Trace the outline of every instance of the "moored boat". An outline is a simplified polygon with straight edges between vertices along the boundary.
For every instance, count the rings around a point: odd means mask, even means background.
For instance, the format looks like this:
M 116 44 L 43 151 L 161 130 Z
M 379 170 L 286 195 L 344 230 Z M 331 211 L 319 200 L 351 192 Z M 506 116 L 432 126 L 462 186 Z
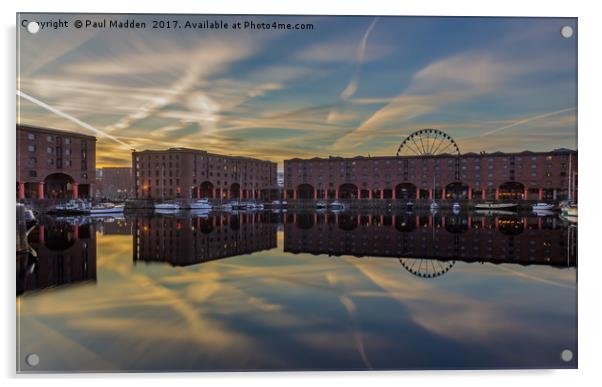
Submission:
M 318 201 L 320 202 L 316 202 L 315 206 L 319 209 L 323 209 L 327 207 L 327 203 L 322 201 Z
M 337 210 L 345 209 L 345 204 L 337 200 L 334 201 L 329 203 L 328 206 L 329 209 L 339 209 Z
M 552 210 L 556 207 L 552 204 L 540 202 L 535 204 L 532 207 L 533 211 L 548 210 Z
M 481 210 L 501 210 L 516 209 L 519 205 L 515 203 L 501 203 L 485 202 L 483 203 L 479 203 L 475 205 L 475 208 Z
M 458 214 L 459 213 L 461 209 L 461 205 L 459 203 L 455 202 L 452 206 L 452 211 L 454 214 Z
M 161 203 L 156 203 L 154 206 L 155 210 L 160 211 L 171 211 L 175 212 L 180 210 L 180 206 L 178 203 L 170 202 L 163 202 Z
M 206 199 L 200 199 L 193 201 L 189 203 L 188 208 L 192 210 L 211 210 L 212 206 L 208 199 L 204 198 Z
M 91 207 L 89 210 L 90 215 L 116 214 L 124 212 L 124 205 L 121 204 L 117 205 L 113 203 L 101 203 Z

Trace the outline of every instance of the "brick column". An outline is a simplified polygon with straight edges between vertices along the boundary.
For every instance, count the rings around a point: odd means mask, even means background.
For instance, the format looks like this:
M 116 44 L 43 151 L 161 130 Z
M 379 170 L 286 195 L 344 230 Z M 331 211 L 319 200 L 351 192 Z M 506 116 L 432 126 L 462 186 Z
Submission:
M 78 199 L 79 194 L 78 191 L 78 185 L 75 181 L 72 185 L 72 195 L 73 199 Z
M 324 192 L 324 199 L 327 200 L 328 198 L 328 189 L 325 189 Z
M 384 199 L 384 189 L 380 189 L 380 198 L 381 200 Z
M 498 188 L 496 188 L 495 196 L 495 200 L 499 200 L 499 192 L 500 194 L 499 190 L 499 186 Z
M 369 200 L 372 200 L 373 198 L 373 190 L 371 189 L 369 189 Z
M 416 200 L 420 199 L 420 189 L 418 186 L 416 189 Z
M 486 198 L 486 189 L 482 189 L 482 195 L 481 193 L 482 199 L 483 200 L 487 199 Z
M 539 188 L 539 191 L 538 196 L 540 201 L 543 200 L 543 189 L 541 188 Z
M 338 200 L 339 198 L 339 191 L 338 187 L 335 191 L 335 199 Z M 337 219 L 337 223 L 338 225 L 338 221 Z
M 393 200 L 396 200 L 396 191 L 395 187 L 392 191 L 392 196 Z
M 316 189 L 314 189 L 314 200 L 317 200 L 318 198 L 318 190 Z
M 472 200 L 472 189 L 470 188 L 468 188 L 468 200 Z
M 73 236 L 75 240 L 78 240 L 79 238 L 79 227 L 78 225 L 74 225 L 73 228 Z
M 523 200 L 527 200 L 528 198 L 528 190 L 525 186 Z
M 442 200 L 445 200 L 446 198 L 446 190 L 444 187 L 442 190 Z
M 433 200 L 433 189 L 430 189 L 428 190 L 429 194 L 429 200 Z
M 43 182 L 39 182 L 38 185 L 38 199 L 44 199 L 44 184 Z
M 19 185 L 18 198 L 21 200 L 25 199 L 25 183 L 21 182 L 19 182 Z

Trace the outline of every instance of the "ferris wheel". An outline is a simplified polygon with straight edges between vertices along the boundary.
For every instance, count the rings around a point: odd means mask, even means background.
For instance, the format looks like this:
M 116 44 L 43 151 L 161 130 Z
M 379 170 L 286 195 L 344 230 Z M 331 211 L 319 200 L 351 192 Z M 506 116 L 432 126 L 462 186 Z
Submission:
M 432 259 L 416 258 L 400 258 L 399 260 L 402 266 L 409 272 L 417 277 L 426 278 L 433 278 L 438 277 L 446 273 L 455 265 L 455 261 L 441 261 Z
M 452 137 L 437 129 L 421 129 L 412 133 L 405 138 L 400 145 L 397 151 L 397 156 L 431 156 L 445 154 L 460 155 L 459 147 Z

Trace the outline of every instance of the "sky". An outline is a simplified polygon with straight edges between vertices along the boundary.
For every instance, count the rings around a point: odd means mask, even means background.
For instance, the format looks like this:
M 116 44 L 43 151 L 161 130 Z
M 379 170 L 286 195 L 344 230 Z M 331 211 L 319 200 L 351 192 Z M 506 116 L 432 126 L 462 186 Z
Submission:
M 97 167 L 131 165 L 131 150 L 189 147 L 222 154 L 255 157 L 279 162 L 294 157 L 378 155 L 394 155 L 405 136 L 422 128 L 437 128 L 455 139 L 462 153 L 485 151 L 544 151 L 564 147 L 576 149 L 577 119 L 577 19 L 499 18 L 277 16 L 127 15 L 21 14 L 22 19 L 41 21 L 109 20 L 134 19 L 148 23 L 145 30 L 77 29 L 43 29 L 34 35 L 18 27 L 17 122 L 97 135 Z M 264 30 L 150 29 L 153 20 L 201 21 L 311 23 L 313 30 Z M 561 36 L 560 28 L 570 24 L 576 33 L 568 39 Z

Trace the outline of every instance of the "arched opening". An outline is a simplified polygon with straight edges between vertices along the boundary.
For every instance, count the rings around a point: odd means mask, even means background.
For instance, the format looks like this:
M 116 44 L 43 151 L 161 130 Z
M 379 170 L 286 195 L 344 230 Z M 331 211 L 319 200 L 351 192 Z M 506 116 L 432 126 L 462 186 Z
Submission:
M 44 227 L 44 234 L 43 239 L 47 248 L 53 251 L 64 251 L 75 245 L 75 227 L 67 223 L 55 223 Z
M 314 223 L 314 219 L 313 214 L 309 213 L 301 213 L 297 215 L 297 227 L 301 229 L 309 229 L 313 227 Z
M 230 229 L 236 231 L 240 229 L 241 221 L 240 217 L 238 215 L 232 214 L 230 221 Z
M 205 198 L 213 198 L 214 196 L 214 186 L 210 181 L 206 181 L 201 183 L 199 188 L 200 192 L 200 197 Z
M 507 235 L 516 235 L 521 234 L 524 230 L 524 224 L 521 218 L 515 217 L 502 216 L 498 218 L 498 228 L 501 233 Z
M 302 184 L 297 187 L 297 198 L 300 199 L 313 199 L 314 197 L 314 188 L 312 185 L 308 184 Z
M 236 183 L 232 183 L 230 186 L 230 197 L 233 198 L 240 198 L 240 184 Z
M 416 194 L 417 188 L 414 184 L 408 183 L 399 183 L 395 188 L 395 194 L 397 199 L 404 199 L 402 200 L 411 199 L 416 199 Z
M 499 192 L 498 196 L 500 200 L 511 200 L 522 199 L 524 198 L 525 188 L 523 184 L 516 182 L 507 182 L 499 185 Z
M 44 197 L 51 199 L 61 199 L 72 198 L 73 192 L 73 185 L 74 179 L 70 176 L 66 174 L 62 173 L 54 173 L 47 176 L 44 181 Z
M 447 185 L 445 191 L 445 199 L 449 199 L 458 200 L 468 199 L 468 194 L 469 188 L 467 184 L 460 182 L 454 182 Z
M 339 186 L 339 198 L 342 199 L 357 199 L 359 191 L 357 186 L 353 184 L 347 183 L 346 183 Z
M 407 215 L 408 214 L 397 214 L 395 218 L 395 223 L 394 225 L 397 230 L 401 232 L 409 232 L 413 231 L 416 227 L 416 224 L 415 217 Z
M 464 233 L 468 231 L 468 216 L 459 216 L 454 215 L 450 216 L 445 216 L 445 228 L 447 232 L 454 234 L 459 234 Z
M 357 216 L 353 215 L 346 214 L 342 214 L 340 215 L 339 216 L 339 228 L 346 231 L 350 231 L 356 228 L 358 224 L 357 223 Z
M 24 184 L 25 192 L 25 198 L 38 198 L 38 191 L 39 183 L 26 183 Z
M 214 229 L 213 224 L 213 220 L 210 218 L 200 218 L 200 231 L 204 234 L 210 234 L 213 230 Z

